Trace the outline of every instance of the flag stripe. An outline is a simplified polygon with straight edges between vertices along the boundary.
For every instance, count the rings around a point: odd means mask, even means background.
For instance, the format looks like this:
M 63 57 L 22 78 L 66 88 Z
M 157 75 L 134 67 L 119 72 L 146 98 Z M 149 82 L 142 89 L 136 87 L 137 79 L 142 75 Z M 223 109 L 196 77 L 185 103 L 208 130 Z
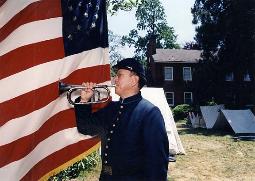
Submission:
M 30 114 L 24 115 L 26 116 L 16 118 L 9 121 L 7 123 L 0 127 L 0 135 L 6 135 L 1 137 L 0 142 L 0 146 L 8 144 L 14 142 L 14 141 L 31 134 L 38 130 L 43 124 L 53 116 L 56 114 L 60 113 L 60 112 L 71 108 L 72 107 L 68 102 L 66 98 L 66 94 L 63 94 L 57 99 L 53 101 L 46 106 L 42 108 L 32 112 Z M 11 130 L 16 133 L 14 134 L 9 134 L 9 130 Z M 29 125 L 29 127 L 23 127 L 23 125 Z M 49 114 L 45 114 L 46 111 Z M 107 84 L 107 82 L 104 83 Z
M 0 64 L 1 70 L 0 75 L 0 79 L 2 79 L 29 68 L 40 64 L 55 60 L 60 59 L 64 57 L 63 40 L 62 38 L 56 38 L 58 39 L 44 41 L 39 43 L 32 44 L 18 48 L 4 55 L 0 58 Z M 33 56 L 31 56 L 31 53 L 33 53 Z
M 27 93 L 0 104 L 0 112 L 2 116 L 0 118 L 0 126 L 4 125 L 7 122 L 12 119 L 23 116 L 46 105 L 58 97 L 58 82 L 56 82 Z M 110 70 L 109 64 L 105 65 L 101 65 L 79 70 L 72 73 L 69 77 L 65 79 L 65 82 L 70 83 L 77 83 L 81 84 L 84 81 L 90 81 L 99 83 L 104 82 L 108 80 L 110 80 L 109 73 L 109 68 Z M 31 96 L 37 98 L 35 99 L 31 99 Z M 100 76 L 95 76 L 100 72 Z
M 70 128 L 58 132 L 46 139 L 41 142 L 27 155 L 21 159 L 15 162 L 13 162 L 0 169 L 0 175 L 4 176 L 6 175 L 5 179 L 8 180 L 20 180 L 33 166 L 46 157 L 55 152 L 67 146 L 78 142 L 85 139 L 87 139 L 90 137 L 78 133 L 76 128 Z M 61 140 L 65 140 L 64 142 Z
M 44 0 L 42 1 L 34 2 L 22 10 L 0 29 L 0 42 L 4 39 L 12 32 L 17 28 L 22 25 L 34 21 L 47 19 L 49 18 L 60 17 L 62 12 L 61 11 L 61 6 L 60 1 L 52 0 Z M 49 10 L 50 8 L 50 11 L 46 11 Z
M 107 46 L 107 25 L 105 2 L 100 0 L 96 2 L 92 1 L 93 7 L 88 7 L 88 1 L 83 1 L 80 7 L 75 1 L 49 0 L 0 0 L 0 85 L 1 89 L 0 100 L 0 154 L 2 159 L 0 159 L 0 177 L 9 180 L 37 180 L 51 171 L 64 164 L 69 164 L 79 157 L 83 153 L 88 153 L 90 149 L 99 142 L 99 138 L 92 138 L 79 134 L 75 125 L 75 117 L 74 112 L 67 100 L 65 94 L 59 96 L 58 89 L 58 81 L 61 80 L 67 83 L 76 84 L 80 84 L 84 81 L 91 81 L 99 83 L 110 83 L 110 68 L 108 56 L 108 49 L 102 48 Z M 74 13 L 82 13 L 78 17 L 82 22 L 80 32 L 73 20 Z M 103 5 L 94 12 L 89 13 L 89 17 L 84 17 L 84 10 L 91 10 L 98 5 Z M 90 27 L 89 21 L 97 14 L 99 18 L 95 23 L 97 27 Z M 69 37 L 70 33 L 78 33 L 73 36 Z M 83 42 L 77 35 L 82 36 Z M 70 9 L 70 3 L 74 9 Z
M 38 110 L 34 111 L 33 112 L 22 117 L 19 117 L 10 121 L 2 126 L 1 125 L 0 131 L 1 135 L 5 135 L 0 141 L 1 146 L 14 142 L 14 141 L 31 134 L 38 130 L 47 120 L 52 119 L 50 118 L 55 116 L 53 115 L 60 113 L 60 112 L 71 108 L 71 107 L 66 99 L 66 95 L 63 95 L 46 106 Z M 8 134 L 8 130 L 12 130 L 17 134 Z M 22 125 L 26 125 L 26 124 L 30 126 L 28 127 L 22 127 Z M 46 115 L 45 112 L 49 112 Z
M 28 180 L 37 180 L 39 179 L 38 175 L 44 175 L 52 170 L 56 168 L 60 165 L 62 165 L 71 160 L 79 155 L 83 154 L 85 150 L 87 151 L 88 150 L 99 142 L 99 139 L 96 137 L 93 138 L 81 141 L 72 145 L 70 145 L 62 149 L 42 160 L 29 171 L 29 172 L 21 179 L 25 181 Z
M 0 8 L 4 3 L 8 0 L 0 0 Z
M 0 28 L 1 28 L 17 14 L 25 8 L 32 3 L 39 1 L 41 0 L 18 0 L 20 1 L 14 0 L 8 0 L 7 2 L 3 4 L 0 8 Z
M 48 137 L 59 131 L 69 128 L 75 127 L 76 125 L 74 120 L 70 120 L 70 117 L 75 117 L 74 113 L 72 109 L 68 109 L 68 110 L 61 112 L 60 113 L 55 115 L 49 119 L 41 126 L 39 130 L 27 136 L 21 138 L 9 144 L 0 147 L 0 153 L 1 157 L 0 162 L 0 167 L 2 167 L 14 161 L 16 161 L 27 155 L 42 141 Z M 15 153 L 10 152 L 10 150 L 15 150 Z M 23 146 L 25 145 L 31 145 L 29 146 Z M 57 125 L 59 126 L 54 126 Z
M 0 43 L 0 56 L 1 56 L 19 47 L 43 41 L 57 38 L 62 37 L 62 28 L 61 30 L 62 24 L 62 17 L 56 17 L 58 18 L 53 18 L 45 20 L 41 20 L 25 24 L 20 26 L 1 42 Z M 32 31 L 35 30 L 37 31 Z
M 70 109 L 71 107 L 66 99 L 66 95 L 62 95 L 62 96 L 52 102 L 46 106 L 38 110 L 32 112 L 22 117 L 19 117 L 15 119 L 10 120 L 9 122 L 0 127 L 0 135 L 5 135 L 0 141 L 0 146 L 1 146 L 14 142 L 14 141 L 31 134 L 40 129 L 43 124 L 52 117 L 56 114 L 67 109 Z M 16 134 L 8 134 L 9 130 L 13 130 Z M 29 124 L 29 127 L 24 126 Z M 45 114 L 46 111 L 49 114 Z
M 79 69 L 91 67 L 99 65 L 104 65 L 108 64 L 107 49 L 98 48 L 89 51 L 85 51 L 81 53 L 66 57 L 63 59 L 56 60 L 33 67 L 27 70 L 13 75 L 1 80 L 0 86 L 5 88 L 1 90 L 0 99 L 0 103 L 12 99 L 32 90 L 34 90 L 57 81 L 60 79 L 63 79 L 68 76 L 74 71 Z M 17 87 L 17 82 L 23 82 L 22 86 Z M 97 71 L 93 76 L 98 75 Z M 22 80 L 28 80 L 30 81 L 25 82 Z M 32 75 L 33 79 L 30 79 Z

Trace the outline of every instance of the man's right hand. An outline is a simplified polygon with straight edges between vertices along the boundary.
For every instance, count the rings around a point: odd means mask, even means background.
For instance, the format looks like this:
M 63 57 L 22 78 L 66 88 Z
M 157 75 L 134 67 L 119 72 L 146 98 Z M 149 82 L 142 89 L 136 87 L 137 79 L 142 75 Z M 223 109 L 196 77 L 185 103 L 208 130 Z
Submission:
M 90 100 L 93 95 L 93 90 L 92 90 L 94 86 L 95 88 L 96 84 L 97 83 L 87 82 L 86 83 L 82 83 L 82 86 L 87 87 L 85 88 L 81 91 L 81 102 L 86 102 L 90 101 Z

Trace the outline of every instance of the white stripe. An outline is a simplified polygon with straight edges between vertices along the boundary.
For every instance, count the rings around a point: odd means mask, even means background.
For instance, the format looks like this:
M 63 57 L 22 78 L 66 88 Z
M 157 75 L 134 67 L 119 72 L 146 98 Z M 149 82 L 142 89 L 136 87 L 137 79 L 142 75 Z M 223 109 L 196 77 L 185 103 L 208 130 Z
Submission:
M 108 52 L 108 48 L 106 49 L 100 48 L 91 50 L 82 52 L 83 53 L 73 55 L 62 59 L 42 64 L 31 68 L 8 77 L 1 80 L 0 81 L 1 92 L 0 97 L 0 103 L 1 103 L 31 91 L 57 81 L 66 77 L 76 70 L 84 68 L 91 67 L 99 65 L 104 65 L 109 64 Z M 84 77 L 84 81 L 86 81 L 86 77 Z
M 1 42 L 0 43 L 0 56 L 1 56 L 17 48 L 27 45 L 43 41 L 57 38 L 62 37 L 62 17 L 58 17 L 56 18 L 52 18 L 50 19 L 37 21 L 25 24 L 21 26 L 14 31 L 6 38 Z
M 1 28 L 10 20 L 18 13 L 30 4 L 34 2 L 40 1 L 38 0 L 7 0 L 0 8 L 0 28 Z
M 0 134 L 1 138 L 0 142 L 0 146 L 10 143 L 18 139 L 19 138 L 26 136 L 38 130 L 49 118 L 53 116 L 59 112 L 67 109 L 70 108 L 67 101 L 66 97 L 62 96 L 57 99 L 46 106 L 22 117 L 17 118 L 7 122 L 7 123 L 0 127 Z M 10 135 L 10 130 L 13 130 L 11 134 Z M 30 125 L 28 126 L 23 126 L 25 125 Z
M 60 97 L 46 106 L 29 114 L 25 115 L 25 116 L 10 120 L 7 123 L 0 127 L 0 146 L 10 143 L 18 139 L 31 134 L 35 132 L 50 118 L 56 114 L 60 112 L 71 108 L 72 107 L 68 102 L 66 96 L 66 94 L 62 94 Z M 107 85 L 111 84 L 110 83 L 110 81 L 108 81 L 101 84 Z M 30 125 L 28 126 L 23 126 L 25 125 Z M 11 134 L 10 130 L 12 130 Z
M 0 169 L 0 178 L 4 178 L 4 180 L 19 180 L 35 165 L 40 161 L 46 157 L 59 150 L 67 146 L 78 142 L 85 139 L 91 138 L 90 136 L 86 136 L 78 133 L 76 126 L 75 128 L 71 128 L 63 130 L 51 136 L 38 144 L 35 149 L 26 156 L 23 158 L 17 161 L 11 163 Z

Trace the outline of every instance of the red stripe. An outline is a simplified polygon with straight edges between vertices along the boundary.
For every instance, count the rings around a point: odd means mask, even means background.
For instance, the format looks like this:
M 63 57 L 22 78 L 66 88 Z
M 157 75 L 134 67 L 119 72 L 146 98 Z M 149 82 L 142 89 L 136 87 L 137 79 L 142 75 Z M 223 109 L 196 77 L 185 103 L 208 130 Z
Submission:
M 49 103 L 56 99 L 59 95 L 58 94 L 58 81 L 51 84 L 41 88 L 22 95 L 0 104 L 0 126 L 4 125 L 7 122 L 12 119 L 23 116 L 45 106 Z M 64 81 L 68 83 L 80 84 L 84 81 L 88 81 L 100 83 L 111 79 L 109 74 L 110 70 L 109 64 L 106 65 L 101 65 L 93 67 L 81 69 L 74 72 L 67 78 Z
M 60 0 L 44 0 L 42 1 L 35 2 L 29 5 L 17 14 L 4 26 L 0 29 L 0 42 L 4 39 L 12 32 L 20 26 L 27 23 L 34 21 L 52 18 L 54 17 L 58 17 L 62 16 Z
M 6 145 L 0 147 L 0 153 L 1 157 L 0 162 L 0 168 L 14 161 L 16 161 L 20 159 L 30 153 L 40 142 L 59 131 L 69 128 L 75 127 L 76 125 L 75 121 L 75 117 L 73 109 L 69 109 L 69 110 L 64 111 L 57 114 L 52 117 L 48 120 L 41 126 L 39 130 L 30 135 L 21 138 L 13 142 Z M 10 152 L 10 150 L 15 150 L 15 152 Z
M 79 142 L 72 145 L 70 145 L 62 149 L 47 157 L 34 166 L 21 180 L 25 181 L 30 180 L 37 180 L 39 179 L 52 170 L 81 154 L 88 150 L 99 142 L 99 138 L 93 138 L 85 140 Z
M 1 70 L 0 75 L 0 79 L 2 79 L 11 75 L 27 69 L 37 65 L 55 60 L 63 58 L 64 56 L 63 37 L 52 40 L 49 40 L 21 47 L 18 48 L 0 57 L 0 64 Z
M 0 0 L 0 8 L 4 3 L 8 0 Z

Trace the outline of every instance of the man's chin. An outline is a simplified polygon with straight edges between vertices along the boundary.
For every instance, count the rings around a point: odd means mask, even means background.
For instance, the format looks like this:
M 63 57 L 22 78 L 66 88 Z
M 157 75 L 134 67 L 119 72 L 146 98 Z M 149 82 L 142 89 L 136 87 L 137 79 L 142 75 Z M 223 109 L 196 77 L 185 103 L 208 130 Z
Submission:
M 118 88 L 116 86 L 115 90 L 115 94 L 119 95 L 120 96 Z
M 115 94 L 118 94 L 118 91 L 116 86 L 115 90 Z

